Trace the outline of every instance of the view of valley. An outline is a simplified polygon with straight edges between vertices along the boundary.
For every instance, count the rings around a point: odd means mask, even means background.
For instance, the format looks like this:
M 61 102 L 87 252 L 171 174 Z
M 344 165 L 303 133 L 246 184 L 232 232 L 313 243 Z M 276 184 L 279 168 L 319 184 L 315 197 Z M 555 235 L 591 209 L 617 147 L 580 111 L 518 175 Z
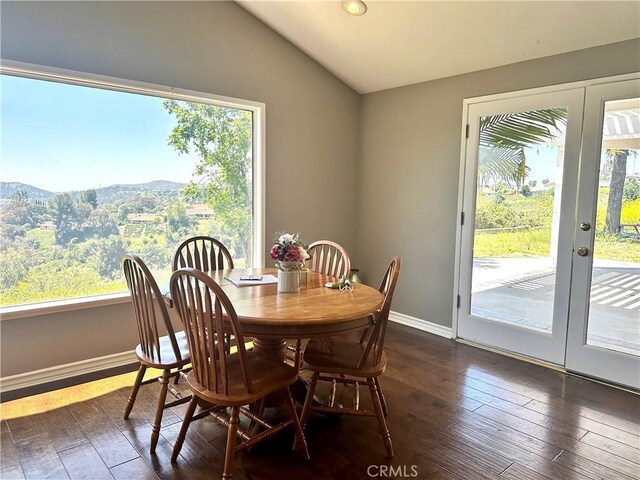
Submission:
M 159 283 L 166 282 L 170 274 L 171 256 L 180 242 L 191 235 L 224 231 L 211 208 L 204 203 L 189 203 L 183 199 L 184 184 L 165 181 L 156 181 L 148 183 L 129 185 L 115 185 L 100 189 L 59 193 L 50 192 L 22 183 L 0 183 L 0 251 L 0 297 L 2 306 L 125 291 L 126 287 L 119 261 L 126 252 L 134 252 L 141 256 L 156 276 Z M 232 254 L 242 265 L 244 254 L 237 236 L 222 233 L 217 235 L 229 248 Z

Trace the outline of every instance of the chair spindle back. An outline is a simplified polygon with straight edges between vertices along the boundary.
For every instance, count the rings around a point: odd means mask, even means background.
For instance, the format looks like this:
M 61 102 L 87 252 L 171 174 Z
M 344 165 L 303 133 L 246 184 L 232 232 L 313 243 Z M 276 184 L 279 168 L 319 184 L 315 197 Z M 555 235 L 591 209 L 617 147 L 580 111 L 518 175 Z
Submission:
M 136 254 L 126 254 L 123 258 L 122 264 L 125 278 L 130 292 L 139 335 L 140 347 L 144 353 L 162 362 L 159 339 L 161 335 L 156 314 L 156 305 L 159 310 L 161 319 L 169 337 L 176 360 L 182 359 L 168 312 L 161 293 L 155 280 L 145 263 Z
M 217 270 L 232 269 L 234 268 L 233 260 L 229 251 L 221 242 L 214 238 L 206 236 L 198 236 L 187 239 L 177 249 L 174 255 L 172 265 L 172 270 L 175 271 L 181 268 L 190 267 L 205 272 Z
M 374 325 L 369 329 L 366 346 L 361 356 L 358 366 L 360 369 L 365 365 L 370 354 L 373 355 L 372 362 L 373 365 L 378 364 L 381 360 L 391 304 L 401 267 L 401 258 L 397 256 L 392 259 L 380 285 L 379 290 L 384 296 L 384 301 L 380 311 L 373 315 Z
M 337 243 L 326 240 L 320 240 L 309 244 L 309 253 L 311 257 L 310 266 L 311 271 L 339 278 L 350 275 L 350 259 L 345 249 Z
M 194 268 L 183 268 L 173 273 L 170 282 L 171 295 L 178 313 L 184 324 L 195 378 L 205 388 L 218 394 L 228 395 L 230 378 L 228 366 L 232 356 L 237 356 L 246 393 L 252 393 L 252 380 L 246 365 L 246 353 L 242 331 L 233 305 L 219 285 L 209 276 Z M 234 336 L 230 339 L 234 343 L 226 349 L 223 342 L 218 341 L 225 331 L 225 323 L 227 332 Z M 232 354 L 233 346 L 237 351 Z

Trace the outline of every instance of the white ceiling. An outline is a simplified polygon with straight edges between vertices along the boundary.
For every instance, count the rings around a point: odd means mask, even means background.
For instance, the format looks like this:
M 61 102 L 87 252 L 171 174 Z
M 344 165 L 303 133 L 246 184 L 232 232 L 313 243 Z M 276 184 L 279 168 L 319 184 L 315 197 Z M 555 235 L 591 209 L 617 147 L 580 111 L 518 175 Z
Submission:
M 341 9 L 340 1 L 272 1 L 238 0 L 240 5 L 286 38 L 360 93 L 366 93 L 474 71 L 640 37 L 640 1 L 538 1 L 530 2 L 508 1 L 387 1 L 365 0 L 369 11 L 362 17 L 350 16 Z

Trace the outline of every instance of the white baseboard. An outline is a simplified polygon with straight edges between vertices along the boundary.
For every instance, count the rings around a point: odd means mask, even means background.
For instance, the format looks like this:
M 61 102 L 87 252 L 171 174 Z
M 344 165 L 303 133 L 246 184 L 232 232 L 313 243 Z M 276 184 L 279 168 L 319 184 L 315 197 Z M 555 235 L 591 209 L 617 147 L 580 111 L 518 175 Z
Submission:
M 47 383 L 54 381 L 65 379 L 112 368 L 127 365 L 136 362 L 137 359 L 134 351 L 128 351 L 75 362 L 23 373 L 11 376 L 0 378 L 0 392 L 6 392 Z
M 389 320 L 430 333 L 447 338 L 453 338 L 452 327 L 447 327 L 424 320 L 397 312 L 391 311 L 389 315 Z

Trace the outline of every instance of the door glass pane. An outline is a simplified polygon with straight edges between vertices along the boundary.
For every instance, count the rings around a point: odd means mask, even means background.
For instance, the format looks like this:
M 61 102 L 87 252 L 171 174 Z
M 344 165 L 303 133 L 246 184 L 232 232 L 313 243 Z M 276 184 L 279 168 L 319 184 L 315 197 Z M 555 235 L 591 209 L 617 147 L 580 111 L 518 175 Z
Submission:
M 484 117 L 480 123 L 472 280 L 471 315 L 551 333 L 556 272 L 556 266 L 565 141 L 566 108 L 555 108 Z
M 587 335 L 587 344 L 636 355 L 640 355 L 640 157 L 640 98 L 606 102 L 598 192 L 594 255 Z

